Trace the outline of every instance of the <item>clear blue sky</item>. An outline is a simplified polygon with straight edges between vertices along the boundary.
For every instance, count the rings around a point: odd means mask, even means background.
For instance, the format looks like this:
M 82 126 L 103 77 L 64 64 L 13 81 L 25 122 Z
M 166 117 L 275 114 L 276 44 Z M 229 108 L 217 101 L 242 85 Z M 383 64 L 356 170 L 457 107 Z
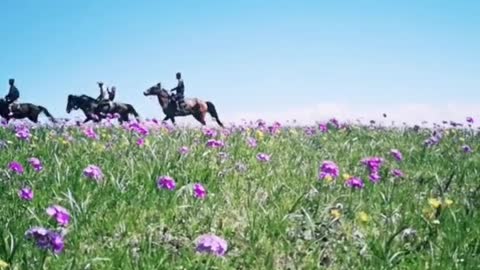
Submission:
M 256 0 L 236 1 L 75 1 L 1 0 L 0 5 L 0 85 L 5 94 L 8 88 L 7 78 L 14 77 L 21 92 L 21 101 L 45 105 L 57 116 L 65 116 L 66 96 L 71 93 L 97 95 L 96 81 L 100 80 L 118 86 L 117 100 L 132 103 L 145 116 L 163 116 L 155 101 L 144 97 L 141 92 L 160 80 L 168 89 L 175 85 L 175 72 L 180 71 L 184 74 L 187 95 L 213 101 L 222 114 L 232 114 L 243 111 L 264 111 L 313 105 L 324 102 L 354 102 L 374 105 L 416 102 L 435 104 L 451 102 L 477 103 L 480 99 L 480 1 L 423 0 L 383 1 L 260 1 Z

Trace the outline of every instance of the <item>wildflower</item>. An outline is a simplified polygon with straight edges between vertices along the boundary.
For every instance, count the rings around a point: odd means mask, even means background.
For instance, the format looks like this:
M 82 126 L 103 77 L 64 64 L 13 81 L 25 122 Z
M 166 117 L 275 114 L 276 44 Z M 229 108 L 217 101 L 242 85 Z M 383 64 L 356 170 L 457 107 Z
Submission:
M 64 240 L 62 236 L 58 233 L 41 227 L 34 227 L 30 229 L 25 233 L 27 239 L 33 239 L 36 243 L 39 248 L 44 250 L 48 249 L 52 251 L 56 254 L 61 253 L 64 249 Z
M 365 158 L 360 162 L 363 164 L 371 171 L 369 172 L 376 172 L 379 170 L 383 163 L 383 159 L 379 157 L 367 157 L 369 158 Z
M 61 206 L 57 205 L 53 205 L 49 207 L 48 207 L 46 211 L 48 215 L 56 220 L 58 224 L 62 226 L 66 226 L 69 224 L 70 220 L 70 214 L 67 209 L 66 209 Z
M 179 149 L 179 153 L 182 155 L 186 155 L 189 151 L 189 148 L 185 146 L 183 146 Z
M 213 138 L 217 136 L 217 133 L 215 129 L 211 128 L 206 128 L 202 130 L 204 135 L 209 138 Z
M 453 200 L 449 199 L 445 199 L 445 203 L 448 208 L 450 206 L 454 203 Z
M 84 130 L 84 134 L 87 138 L 94 139 L 98 139 L 98 136 L 94 129 L 91 127 L 88 128 Z
M 16 129 L 16 134 L 15 134 L 18 139 L 23 140 L 28 140 L 31 136 L 29 129 L 25 127 L 21 127 Z
M 219 148 L 224 147 L 224 143 L 222 141 L 218 141 L 213 139 L 209 139 L 207 142 L 207 147 L 212 148 Z
M 193 187 L 194 196 L 199 199 L 204 199 L 206 197 L 207 193 L 205 188 L 199 183 L 195 183 Z
M 339 169 L 337 165 L 334 162 L 330 161 L 324 161 L 320 167 L 319 170 L 319 179 L 322 180 L 329 176 L 335 179 L 336 178 L 339 176 Z
M 257 142 L 255 138 L 249 137 L 248 139 L 247 137 L 247 142 L 249 147 L 252 148 L 256 148 L 257 146 Z
M 391 174 L 395 177 L 399 178 L 403 178 L 404 177 L 404 173 L 399 169 L 395 169 L 391 171 Z
M 270 156 L 268 154 L 262 153 L 258 153 L 256 157 L 258 161 L 263 162 L 269 162 L 270 160 Z
M 133 131 L 142 136 L 146 136 L 149 135 L 149 130 L 143 125 L 139 123 L 134 122 L 134 123 L 129 124 L 128 128 L 129 128 L 130 131 Z
M 314 127 L 306 127 L 304 130 L 305 135 L 311 137 L 309 136 L 314 136 L 316 133 L 316 131 Z
M 335 209 L 331 209 L 330 211 L 330 215 L 333 217 L 331 218 L 338 219 L 341 217 L 341 213 L 339 209 L 333 208 Z
M 348 187 L 356 189 L 363 189 L 364 187 L 364 183 L 362 179 L 360 178 L 354 177 L 352 177 L 346 181 L 345 184 Z
M 473 151 L 471 147 L 467 145 L 463 145 L 462 148 L 463 152 L 466 153 L 472 153 Z
M 0 259 L 0 270 L 7 269 L 5 268 L 9 267 L 9 264 L 4 261 Z
M 22 200 L 29 201 L 33 200 L 34 194 L 32 189 L 28 187 L 24 187 L 18 191 L 18 195 Z
M 375 172 L 370 173 L 369 176 L 370 181 L 374 183 L 378 183 L 380 181 L 381 177 L 378 173 L 378 172 L 375 171 Z
M 366 212 L 362 211 L 360 212 L 359 212 L 357 216 L 358 220 L 364 223 L 367 223 L 370 219 L 370 218 Z
M 468 123 L 473 124 L 474 123 L 474 119 L 471 117 L 467 117 L 466 120 Z
M 8 168 L 13 172 L 18 173 L 16 174 L 21 175 L 24 173 L 24 169 L 23 166 L 19 163 L 15 161 L 13 161 L 9 163 Z
M 145 143 L 145 142 L 144 138 L 139 138 L 136 143 L 138 145 L 136 146 L 142 147 Z
M 84 176 L 85 176 L 93 180 L 98 181 L 102 180 L 104 176 L 102 171 L 98 166 L 94 165 L 88 165 L 84 170 L 83 172 Z
M 42 169 L 43 171 L 43 166 L 41 162 L 38 158 L 33 157 L 29 159 L 28 160 L 29 164 L 33 167 L 35 171 L 40 172 Z
M 403 160 L 403 156 L 401 152 L 400 151 L 396 149 L 392 149 L 390 152 L 393 157 L 398 161 L 402 161 Z
M 337 119 L 333 118 L 331 119 L 330 119 L 328 123 L 335 127 L 337 129 L 339 129 L 340 125 Z
M 430 198 L 428 201 L 428 202 L 430 205 L 431 206 L 436 209 L 440 207 L 441 206 L 441 202 L 436 198 Z
M 342 173 L 342 177 L 344 180 L 348 180 L 353 176 L 348 175 L 350 174 L 345 173 L 343 175 Z
M 174 190 L 176 186 L 175 180 L 172 178 L 168 176 L 162 176 L 157 178 L 157 187 L 161 189 L 163 189 Z
M 327 124 L 319 124 L 318 129 L 319 127 L 320 132 L 324 133 L 328 132 L 328 128 Z
M 212 254 L 218 256 L 224 256 L 227 250 L 228 246 L 227 242 L 223 239 L 215 235 L 211 234 L 205 234 L 200 236 L 195 240 L 196 244 L 196 251 L 200 253 L 205 253 Z

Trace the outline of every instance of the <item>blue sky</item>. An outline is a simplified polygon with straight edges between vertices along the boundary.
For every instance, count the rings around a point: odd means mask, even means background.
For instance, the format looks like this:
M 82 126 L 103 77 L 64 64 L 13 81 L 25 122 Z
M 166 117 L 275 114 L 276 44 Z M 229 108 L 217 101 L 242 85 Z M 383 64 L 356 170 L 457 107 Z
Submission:
M 323 104 L 351 104 L 384 110 L 402 104 L 423 104 L 433 108 L 453 103 L 460 107 L 477 105 L 480 98 L 480 15 L 480 1 L 415 0 L 393 1 L 260 1 L 254 0 L 236 1 L 71 1 L 2 0 L 0 22 L 0 85 L 6 94 L 8 78 L 14 77 L 21 92 L 21 101 L 45 105 L 54 115 L 65 116 L 66 97 L 69 93 L 98 95 L 97 80 L 118 87 L 118 101 L 132 103 L 143 116 L 164 116 L 155 100 L 143 97 L 142 91 L 160 81 L 169 89 L 175 85 L 175 71 L 183 72 L 186 87 L 186 95 L 214 101 L 221 115 L 254 115 L 271 114 L 304 108 L 316 108 Z

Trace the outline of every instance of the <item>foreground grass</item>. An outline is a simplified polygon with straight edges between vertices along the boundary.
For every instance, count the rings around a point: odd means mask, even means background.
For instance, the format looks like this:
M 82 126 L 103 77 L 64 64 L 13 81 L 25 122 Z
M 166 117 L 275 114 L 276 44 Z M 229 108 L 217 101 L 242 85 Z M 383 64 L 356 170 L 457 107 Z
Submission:
M 50 129 L 34 129 L 28 142 L 17 139 L 13 130 L 6 128 L 0 130 L 0 134 L 5 143 L 0 156 L 1 175 L 0 182 L 0 217 L 1 231 L 0 258 L 14 269 L 147 269 L 435 269 L 475 269 L 480 263 L 480 220 L 478 212 L 480 196 L 478 138 L 471 130 L 445 132 L 440 144 L 424 148 L 423 141 L 431 135 L 429 131 L 398 130 L 377 128 L 351 127 L 347 129 L 335 129 L 309 136 L 301 129 L 283 129 L 275 135 L 250 129 L 216 137 L 226 143 L 222 149 L 206 148 L 207 137 L 199 130 L 169 130 L 162 128 L 152 129 L 143 146 L 136 145 L 137 135 L 119 128 L 96 128 L 99 140 L 87 138 L 80 127 Z M 72 223 L 67 227 L 64 252 L 56 256 L 37 248 L 33 242 L 25 239 L 25 231 L 34 226 L 57 227 L 44 210 L 52 204 L 58 204 L 68 209 L 72 216 Z M 340 173 L 360 177 L 365 181 L 365 189 L 357 190 L 345 187 L 343 176 L 333 181 L 318 181 L 318 169 L 323 160 L 333 160 L 340 168 Z M 199 235 L 211 232 L 225 239 L 229 246 L 225 258 L 196 254 L 194 241 Z M 385 159 L 379 184 L 368 181 L 368 172 L 359 161 L 368 156 L 379 156 Z M 101 167 L 106 178 L 97 183 L 83 176 L 83 171 L 90 163 Z M 175 191 L 157 189 L 156 178 L 167 174 L 177 180 Z M 193 183 L 202 183 L 209 194 L 203 201 L 192 196 Z M 30 202 L 20 200 L 17 191 L 27 184 L 36 193 Z M 6 168 L 13 159 L 25 165 L 24 175 L 14 174 Z M 26 163 L 29 157 L 37 157 L 43 162 L 44 170 L 37 173 Z M 398 149 L 405 155 L 402 162 L 395 161 L 389 154 L 391 149 Z M 406 174 L 402 179 L 395 179 L 389 172 L 397 167 Z M 247 136 L 258 137 L 258 146 L 252 149 L 246 142 Z M 271 155 L 270 162 L 260 162 L 255 158 L 259 152 Z M 462 145 L 473 147 L 473 153 L 463 153 Z M 186 145 L 191 151 L 183 156 L 178 150 Z M 435 197 L 442 205 L 431 203 Z

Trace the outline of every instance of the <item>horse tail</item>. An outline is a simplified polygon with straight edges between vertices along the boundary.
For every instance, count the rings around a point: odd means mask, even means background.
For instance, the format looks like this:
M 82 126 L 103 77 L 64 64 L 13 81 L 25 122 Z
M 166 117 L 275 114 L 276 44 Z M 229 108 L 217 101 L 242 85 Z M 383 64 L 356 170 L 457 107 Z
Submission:
M 129 113 L 133 114 L 136 119 L 138 120 L 139 116 L 139 115 L 135 109 L 131 104 L 126 104 L 127 107 L 129 111 Z
M 46 108 L 42 106 L 38 106 L 41 112 L 43 112 L 51 121 L 55 123 L 56 121 L 55 119 Z
M 208 111 L 213 118 L 215 118 L 216 122 L 222 127 L 224 127 L 222 122 L 220 120 L 217 112 L 215 107 L 213 103 L 209 101 L 206 102 Z

